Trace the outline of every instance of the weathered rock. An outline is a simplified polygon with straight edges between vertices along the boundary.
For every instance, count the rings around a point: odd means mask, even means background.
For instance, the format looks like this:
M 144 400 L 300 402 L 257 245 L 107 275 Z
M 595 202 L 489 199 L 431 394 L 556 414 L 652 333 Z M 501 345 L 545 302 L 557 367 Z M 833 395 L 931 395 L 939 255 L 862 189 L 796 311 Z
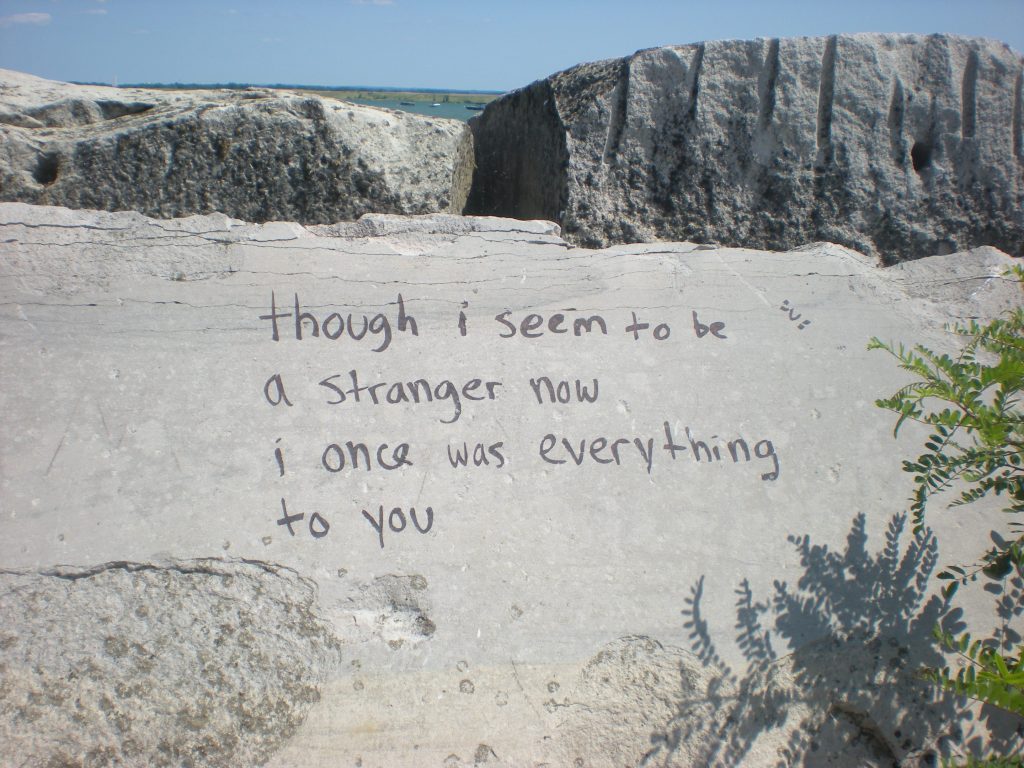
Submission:
M 826 639 L 800 648 L 795 654 L 765 665 L 745 680 L 727 677 L 693 653 L 645 637 L 628 637 L 612 642 L 586 663 L 561 705 L 559 765 L 583 765 L 599 768 L 634 766 L 657 768 L 766 766 L 780 763 L 813 766 L 899 766 L 924 768 L 933 764 L 944 740 L 956 729 L 950 722 L 955 710 L 948 701 L 935 703 L 933 693 L 908 662 L 908 649 L 886 638 Z
M 473 121 L 478 166 L 467 212 L 559 221 L 568 240 L 591 247 L 651 240 L 689 240 L 757 248 L 786 249 L 823 239 L 894 261 L 990 244 L 1014 255 L 1024 254 L 1024 144 L 1022 138 L 1022 61 L 1018 54 L 993 41 L 938 35 L 855 35 L 812 38 L 712 42 L 639 51 L 631 57 L 577 66 L 500 98 Z
M 1021 306 L 1020 285 L 1003 276 L 1012 259 L 992 247 L 890 267 L 839 246 L 818 243 L 781 254 L 668 242 L 591 251 L 566 244 L 553 223 L 439 215 L 414 218 L 380 214 L 332 225 L 248 224 L 218 214 L 171 220 L 3 202 L 0 212 L 0 566 L 25 574 L 4 577 L 0 662 L 18 669 L 13 707 L 0 703 L 0 740 L 14 732 L 19 750 L 0 750 L 2 768 L 110 744 L 117 737 L 102 717 L 107 635 L 130 639 L 113 680 L 141 679 L 160 702 L 167 689 L 149 675 L 184 680 L 182 709 L 201 730 L 181 734 L 179 764 L 204 765 L 203 745 L 239 734 L 233 764 L 289 768 L 473 765 L 634 765 L 777 765 L 787 752 L 827 766 L 854 754 L 858 765 L 950 751 L 938 738 L 956 711 L 930 709 L 910 680 L 938 620 L 934 566 L 976 556 L 1007 521 L 997 506 L 932 516 L 936 539 L 913 539 L 894 520 L 912 485 L 900 466 L 924 436 L 908 424 L 893 441 L 891 416 L 873 405 L 907 381 L 889 357 L 864 348 L 872 336 L 953 351 L 943 323 Z M 290 737 L 272 743 L 235 729 L 241 721 L 217 704 L 266 692 Z M 164 733 L 168 720 L 127 689 L 110 700 L 131 733 Z M 201 652 L 226 674 L 237 656 L 249 658 L 225 699 L 213 694 L 200 664 L 192 677 L 178 672 Z M 965 617 L 990 620 L 991 595 L 967 590 Z M 320 667 L 330 636 L 343 645 L 344 664 Z M 241 626 L 243 615 L 252 627 L 216 643 L 219 625 Z M 192 560 L 236 580 L 180 571 Z M 134 644 L 166 650 L 154 670 Z M 179 620 L 144 624 L 133 608 Z M 36 593 L 59 598 L 67 613 L 44 607 Z M 973 753 L 994 742 L 980 725 Z M 267 571 L 269 562 L 295 570 L 288 578 Z
M 460 121 L 427 118 L 302 94 L 265 90 L 180 92 L 70 85 L 43 80 L 16 72 L 0 71 L 0 200 L 107 210 L 132 210 L 163 218 L 216 211 L 253 221 L 287 220 L 313 224 L 352 220 L 368 212 L 419 214 L 462 211 L 472 174 L 472 137 Z
M 320 700 L 320 686 L 337 663 L 339 646 L 328 623 L 319 618 L 314 585 L 286 568 L 258 563 L 209 559 L 155 564 L 118 562 L 87 569 L 61 567 L 42 572 L 0 572 L 0 741 L 4 746 L 3 766 L 232 766 L 261 764 L 295 733 L 311 706 Z
M 709 630 L 702 578 L 692 589 L 683 612 L 690 642 L 689 652 L 645 637 L 622 638 L 606 646 L 586 665 L 561 704 L 562 765 L 579 760 L 594 768 L 639 765 L 653 767 L 769 765 L 931 767 L 951 744 L 965 739 L 956 702 L 937 693 L 920 675 L 921 667 L 942 665 L 942 657 L 927 639 L 943 612 L 943 601 L 927 595 L 926 575 L 937 549 L 934 537 L 905 537 L 906 519 L 900 515 L 892 519 L 885 544 L 876 555 L 868 550 L 863 515 L 855 518 L 844 550 L 830 551 L 807 540 L 795 540 L 804 571 L 795 585 L 777 581 L 771 600 L 760 601 L 743 581 L 737 588 L 735 628 L 746 663 L 735 667 L 722 659 L 719 640 Z M 990 737 L 1020 743 L 1012 727 Z M 796 650 L 783 656 L 775 651 L 783 642 Z

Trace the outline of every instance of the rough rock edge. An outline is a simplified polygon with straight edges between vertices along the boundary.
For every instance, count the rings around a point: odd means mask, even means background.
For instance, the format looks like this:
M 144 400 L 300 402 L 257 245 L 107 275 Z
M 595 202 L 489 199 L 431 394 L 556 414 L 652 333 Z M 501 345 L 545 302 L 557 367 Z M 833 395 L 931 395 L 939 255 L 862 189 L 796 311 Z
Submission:
M 108 211 L 0 201 L 0 226 L 13 226 L 127 230 L 132 226 L 149 227 L 188 234 L 231 234 L 238 243 L 250 239 L 291 239 L 308 236 L 350 240 L 387 237 L 395 234 L 460 235 L 474 233 L 505 233 L 546 236 L 569 246 L 561 237 L 560 228 L 556 223 L 544 220 L 524 220 L 485 216 L 469 216 L 441 213 L 413 215 L 405 214 L 368 213 L 351 222 L 306 225 L 289 221 L 248 222 L 219 212 L 196 214 L 168 219 L 148 216 L 136 211 Z
M 466 213 L 547 218 L 560 222 L 569 241 L 591 248 L 632 241 L 691 240 L 782 251 L 810 239 L 826 239 L 893 262 L 990 244 L 1020 256 L 1024 233 L 1023 59 L 1000 42 L 949 35 L 854 34 L 825 37 L 715 41 L 642 50 L 627 57 L 577 65 L 502 96 L 470 122 L 476 140 L 477 168 Z M 878 74 L 869 94 L 854 90 L 868 80 Z M 921 105 L 931 96 L 931 116 Z
M 372 241 L 390 245 L 398 252 L 427 254 L 464 237 L 483 236 L 522 246 L 576 248 L 562 239 L 558 225 L 550 221 L 508 219 L 488 216 L 367 214 L 355 222 L 305 226 L 291 222 L 249 223 L 217 213 L 173 219 L 157 219 L 135 212 L 112 212 L 0 202 L 0 231 L 16 233 L 19 228 L 33 230 L 53 229 L 62 245 L 76 242 L 76 230 L 112 233 L 109 249 L 82 269 L 94 268 L 106 274 L 118 264 L 122 276 L 134 270 L 175 280 L 188 280 L 188 275 L 173 266 L 181 260 L 173 249 L 154 249 L 166 256 L 159 265 L 125 258 L 119 252 L 135 243 L 136 234 L 155 229 L 163 238 L 174 237 L 165 244 L 194 246 L 193 258 L 220 263 L 223 244 L 299 243 L 302 239 L 336 241 L 341 249 L 344 242 Z M 885 276 L 894 296 L 903 295 L 942 306 L 950 315 L 965 319 L 991 316 L 1020 305 L 1024 295 L 1004 272 L 1017 260 L 990 246 L 886 266 L 883 260 L 835 243 L 814 242 L 775 252 L 688 242 L 630 243 L 610 246 L 605 252 L 626 255 L 658 254 L 683 260 L 691 253 L 722 251 L 747 254 L 753 259 L 816 251 L 849 261 L 855 271 L 870 270 Z M 4 240 L 19 254 L 18 238 L 8 235 Z
M 286 218 L 315 224 L 354 219 L 366 212 L 428 213 L 435 211 L 462 212 L 470 190 L 474 154 L 471 131 L 460 121 L 411 114 L 290 91 L 265 89 L 185 91 L 110 88 L 61 83 L 0 69 L 0 199 L 75 207 L 141 211 L 162 218 L 217 211 L 263 221 Z

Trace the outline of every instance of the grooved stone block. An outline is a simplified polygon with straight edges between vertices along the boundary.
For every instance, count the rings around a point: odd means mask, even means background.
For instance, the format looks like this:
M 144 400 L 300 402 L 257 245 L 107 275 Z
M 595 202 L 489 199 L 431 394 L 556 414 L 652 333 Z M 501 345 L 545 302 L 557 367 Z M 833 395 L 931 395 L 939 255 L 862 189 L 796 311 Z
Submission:
M 945 321 L 993 315 L 1021 303 L 1020 285 L 1002 276 L 1011 259 L 989 247 L 888 267 L 839 245 L 817 244 L 779 253 L 672 243 L 589 250 L 568 245 L 552 223 L 448 216 L 368 216 L 348 225 L 248 224 L 219 215 L 172 219 L 4 203 L 0 213 L 0 653 L 0 766 L 107 765 L 429 766 L 895 764 L 1011 740 L 1012 728 L 978 719 L 958 734 L 955 701 L 933 701 L 915 669 L 938 660 L 929 633 L 943 611 L 932 580 L 937 565 L 975 556 L 1005 517 L 991 508 L 931 515 L 937 536 L 914 537 L 901 513 L 911 486 L 900 465 L 923 436 L 911 429 L 892 439 L 893 417 L 873 405 L 907 380 L 886 355 L 864 349 L 871 336 L 952 349 Z M 967 590 L 965 604 L 979 621 L 992 611 L 988 594 Z
M 707 42 L 642 50 L 627 58 L 578 65 L 493 101 L 473 122 L 477 167 L 467 213 L 558 220 L 568 241 L 590 247 L 641 241 L 688 240 L 754 248 L 789 249 L 817 240 L 833 241 L 892 262 L 990 245 L 1017 256 L 1024 254 L 1024 152 L 1022 140 L 1022 58 L 996 41 L 949 36 L 861 34 L 826 37 Z

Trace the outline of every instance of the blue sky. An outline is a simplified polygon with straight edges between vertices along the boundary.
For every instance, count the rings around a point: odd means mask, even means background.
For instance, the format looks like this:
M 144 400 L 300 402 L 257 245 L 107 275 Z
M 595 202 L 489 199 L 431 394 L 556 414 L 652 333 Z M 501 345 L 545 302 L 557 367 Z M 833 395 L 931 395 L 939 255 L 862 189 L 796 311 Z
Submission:
M 1024 52 L 1024 0 L 617 0 L 524 0 L 500 2 L 485 0 L 251 0 L 0 0 L 0 66 L 54 79 L 103 82 L 230 82 L 389 86 L 508 90 L 581 62 L 624 55 L 645 47 L 713 39 L 811 35 L 861 31 L 946 32 L 997 38 Z

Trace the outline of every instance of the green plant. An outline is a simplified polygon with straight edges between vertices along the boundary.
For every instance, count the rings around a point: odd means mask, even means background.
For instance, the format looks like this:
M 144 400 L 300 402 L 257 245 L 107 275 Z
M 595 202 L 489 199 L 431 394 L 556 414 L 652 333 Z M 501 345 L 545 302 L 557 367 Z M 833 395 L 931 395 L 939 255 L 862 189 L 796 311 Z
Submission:
M 934 495 L 956 488 L 959 492 L 950 506 L 966 505 L 991 494 L 1005 499 L 1004 511 L 1014 518 L 1024 511 L 1024 412 L 1020 406 L 1024 387 L 1024 309 L 1020 308 L 986 324 L 954 324 L 947 328 L 963 342 L 957 356 L 936 353 L 921 344 L 909 349 L 872 339 L 868 348 L 888 351 L 916 379 L 888 398 L 877 400 L 877 406 L 898 413 L 894 436 L 908 420 L 928 426 L 931 432 L 915 461 L 904 461 L 904 469 L 915 477 L 910 509 L 916 533 L 923 532 L 927 504 Z M 999 609 L 1004 624 L 1001 636 L 975 641 L 968 632 L 957 636 L 935 629 L 942 647 L 958 654 L 965 665 L 955 672 L 948 667 L 927 671 L 927 676 L 943 688 L 1024 716 L 1024 646 L 1019 635 L 1009 627 L 1009 621 L 1024 613 L 1024 533 L 1019 519 L 1009 520 L 1007 537 L 993 531 L 993 546 L 970 565 L 950 565 L 937 575 L 947 583 L 943 594 L 952 598 L 958 587 L 983 575 L 998 584 L 989 590 L 1003 596 Z M 1006 274 L 1024 286 L 1024 269 L 1018 266 Z M 1019 757 L 1011 761 L 986 765 L 1020 764 Z
M 954 765 L 957 768 L 1024 768 L 1024 758 L 1016 757 L 993 757 L 985 759 L 981 759 L 970 757 L 964 762 L 958 763 L 953 763 L 949 761 L 943 761 L 944 768 L 952 768 Z
M 951 506 L 967 504 L 992 493 L 1008 497 L 1007 513 L 1018 514 L 1024 510 L 1024 416 L 1019 399 L 1024 387 L 1024 309 L 1019 309 L 982 327 L 977 323 L 950 325 L 949 330 L 966 340 L 958 357 L 936 353 L 920 344 L 908 350 L 902 345 L 896 348 L 873 337 L 868 349 L 884 349 L 897 358 L 901 367 L 918 377 L 890 397 L 876 401 L 878 406 L 898 413 L 894 436 L 908 419 L 926 425 L 934 430 L 925 443 L 925 452 L 914 461 L 904 461 L 904 470 L 914 474 L 915 487 L 910 506 L 916 533 L 923 529 L 926 506 L 931 496 L 949 489 L 958 481 L 966 484 Z M 959 584 L 976 577 L 979 570 L 997 578 L 1010 573 L 1015 550 L 1018 555 L 1024 540 L 1019 521 L 1009 522 L 1018 535 L 997 545 L 970 571 L 961 566 L 952 566 L 938 576 L 953 582 L 946 589 L 951 595 Z M 1024 281 L 1024 268 L 1013 270 Z M 945 407 L 939 410 L 931 401 Z
M 928 677 L 946 689 L 961 694 L 992 704 L 1006 710 L 1024 715 L 1024 656 L 1019 651 L 1016 658 L 1003 655 L 980 640 L 972 640 L 971 635 L 966 632 L 958 636 L 943 632 L 938 626 L 933 633 L 944 648 L 957 654 L 964 663 L 955 676 L 951 675 L 949 669 L 929 671 Z

